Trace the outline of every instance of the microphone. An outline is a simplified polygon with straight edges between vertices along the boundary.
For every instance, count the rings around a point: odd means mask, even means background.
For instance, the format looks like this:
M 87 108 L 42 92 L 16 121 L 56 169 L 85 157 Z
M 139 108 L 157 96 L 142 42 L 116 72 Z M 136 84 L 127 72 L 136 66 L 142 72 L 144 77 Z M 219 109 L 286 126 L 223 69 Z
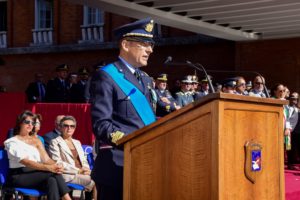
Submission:
M 198 71 L 202 71 L 204 73 L 209 85 L 209 88 L 211 93 L 215 93 L 215 91 L 211 81 L 204 67 L 200 63 L 196 63 L 196 65 L 189 61 L 186 61 L 187 64 L 192 67 L 198 70 Z M 197 65 L 201 67 L 201 69 L 196 66 Z
M 267 98 L 270 98 L 270 95 L 267 88 L 265 84 L 265 81 L 262 75 L 259 73 L 255 71 L 231 71 L 227 70 L 229 71 L 225 70 L 207 70 L 208 72 L 215 73 L 239 73 L 250 74 L 248 73 L 255 74 L 257 76 L 259 76 L 262 81 L 264 89 L 264 93 L 265 93 Z
M 172 61 L 174 59 L 170 56 L 168 56 L 165 61 L 164 64 L 166 64 Z
M 215 91 L 210 78 L 209 77 L 205 69 L 202 65 L 198 63 L 194 64 L 191 62 L 187 60 L 187 61 L 183 63 L 177 62 L 172 62 L 172 60 L 173 60 L 171 56 L 168 56 L 165 61 L 164 64 L 169 65 L 178 65 L 183 66 L 181 65 L 186 65 L 195 69 L 199 71 L 204 73 L 205 74 L 205 78 L 208 80 L 209 88 L 209 89 L 211 93 L 215 93 Z M 197 67 L 198 66 L 200 67 Z

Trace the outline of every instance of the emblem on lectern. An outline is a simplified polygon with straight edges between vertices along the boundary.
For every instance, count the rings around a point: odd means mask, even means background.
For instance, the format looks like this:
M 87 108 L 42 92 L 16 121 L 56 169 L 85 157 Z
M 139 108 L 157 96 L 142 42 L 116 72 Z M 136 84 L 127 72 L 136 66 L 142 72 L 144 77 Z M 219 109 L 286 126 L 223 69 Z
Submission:
M 256 179 L 262 170 L 262 146 L 260 143 L 253 141 L 247 141 L 245 144 L 245 165 L 244 167 L 245 175 L 250 182 L 255 183 Z
M 256 151 L 258 150 L 254 150 L 251 152 L 252 162 L 252 171 L 260 171 L 261 169 L 261 152 L 260 150 Z

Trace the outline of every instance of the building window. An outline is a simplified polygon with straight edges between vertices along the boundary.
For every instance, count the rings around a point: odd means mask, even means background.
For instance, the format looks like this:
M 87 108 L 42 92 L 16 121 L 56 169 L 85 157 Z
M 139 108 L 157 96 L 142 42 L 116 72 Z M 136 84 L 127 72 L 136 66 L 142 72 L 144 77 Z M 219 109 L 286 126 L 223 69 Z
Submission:
M 38 29 L 52 28 L 53 24 L 53 1 L 51 0 L 36 0 L 36 21 L 35 28 Z
M 7 2 L 5 1 L 0 1 L 0 48 L 6 48 L 7 46 Z
M 102 42 L 104 41 L 103 34 L 104 16 L 104 12 L 99 9 L 86 6 L 83 7 L 84 11 L 83 24 L 81 27 L 82 35 L 82 40 L 79 41 L 79 43 L 87 43 Z
M 7 2 L 1 2 L 0 0 L 0 31 L 7 31 Z
M 32 30 L 33 34 L 33 44 L 31 45 L 51 45 L 53 42 L 52 38 L 53 32 L 53 0 L 35 0 L 35 28 Z
M 103 18 L 103 13 L 100 9 L 88 7 L 86 6 L 84 6 L 84 25 L 98 25 L 103 24 L 104 18 L 103 20 L 104 16 Z

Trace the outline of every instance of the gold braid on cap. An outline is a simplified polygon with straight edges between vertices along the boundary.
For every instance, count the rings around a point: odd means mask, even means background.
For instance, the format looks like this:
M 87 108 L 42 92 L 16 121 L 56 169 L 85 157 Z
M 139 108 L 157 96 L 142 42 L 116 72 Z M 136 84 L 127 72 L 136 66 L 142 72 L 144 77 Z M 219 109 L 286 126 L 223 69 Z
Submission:
M 126 33 L 128 34 L 124 34 L 123 37 L 132 36 L 145 37 L 149 38 L 153 38 L 153 35 L 151 34 L 135 33 Z

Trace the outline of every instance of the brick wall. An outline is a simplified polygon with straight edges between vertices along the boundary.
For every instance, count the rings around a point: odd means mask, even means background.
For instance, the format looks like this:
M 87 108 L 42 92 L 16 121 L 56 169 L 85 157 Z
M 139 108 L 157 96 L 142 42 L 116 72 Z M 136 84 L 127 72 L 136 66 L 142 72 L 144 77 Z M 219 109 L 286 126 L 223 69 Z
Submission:
M 33 0 L 27 1 L 29 0 L 9 0 L 8 3 L 8 32 L 7 30 L 8 36 L 8 46 L 11 47 L 20 47 L 29 46 L 29 45 L 32 41 L 32 30 L 34 27 L 34 2 Z
M 5 74 L 5 76 L 0 76 L 0 85 L 3 85 L 7 87 L 8 91 L 24 91 L 30 81 L 32 81 L 36 72 L 43 72 L 45 76 L 45 81 L 55 76 L 55 67 L 60 64 L 65 63 L 69 65 L 71 69 L 70 72 L 77 72 L 78 68 L 82 66 L 85 66 L 89 68 L 100 61 L 105 60 L 111 61 L 116 59 L 118 55 L 118 49 L 107 49 L 105 50 L 101 50 L 78 52 L 52 53 L 42 54 L 41 53 L 35 54 L 4 55 L 0 57 L 6 63 L 0 66 L 0 74 Z M 193 62 L 197 62 L 202 63 L 207 69 L 227 69 L 232 70 L 234 65 L 234 42 L 227 42 L 229 43 L 211 44 L 184 45 L 174 46 L 165 46 L 155 47 L 154 52 L 149 61 L 149 66 L 143 68 L 149 75 L 154 77 L 163 72 L 169 74 L 169 82 L 171 86 L 175 79 L 180 79 L 183 75 L 194 74 L 194 69 L 183 66 L 165 66 L 163 63 L 167 56 L 172 56 L 174 60 L 181 61 L 189 60 Z
M 295 38 L 293 39 L 284 39 L 270 40 L 251 42 L 245 42 L 237 43 L 236 50 L 237 50 L 236 57 L 236 62 L 237 70 L 249 70 L 258 71 L 266 77 L 267 85 L 270 88 L 277 83 L 282 83 L 288 86 L 291 91 L 296 91 L 300 92 L 300 38 Z
M 155 47 L 155 51 L 149 61 L 149 66 L 144 69 L 153 77 L 163 72 L 170 74 L 170 84 L 174 80 L 186 74 L 194 73 L 194 70 L 186 67 L 164 67 L 163 63 L 167 56 L 172 56 L 174 60 L 181 61 L 189 60 L 193 62 L 198 62 L 204 65 L 207 69 L 236 70 L 242 70 L 257 71 L 266 77 L 268 86 L 270 87 L 278 82 L 288 85 L 293 92 L 295 90 L 300 91 L 300 79 L 298 78 L 300 74 L 300 39 L 265 40 L 250 42 L 232 42 L 210 39 L 209 42 L 198 42 L 188 45 L 178 45 L 174 46 L 170 45 Z M 111 60 L 117 56 L 118 52 L 116 49 L 111 50 L 107 49 L 100 50 L 76 52 L 48 53 L 27 54 L 25 53 L 13 55 L 0 54 L 0 64 L 6 63 L 0 66 L 0 73 L 5 75 L 0 76 L 0 85 L 6 85 L 9 91 L 23 91 L 32 79 L 35 72 L 41 71 L 45 73 L 47 79 L 53 76 L 53 72 L 56 65 L 63 63 L 70 65 L 75 71 L 81 66 L 91 66 L 101 60 Z M 9 47 L 28 47 L 32 41 L 32 30 L 34 27 L 34 0 L 10 0 L 8 3 L 8 43 Z M 76 44 L 81 38 L 81 34 L 80 25 L 82 25 L 83 13 L 83 9 L 81 5 L 73 4 L 68 1 L 62 0 L 54 0 L 54 32 L 53 37 L 55 45 Z M 106 41 L 113 41 L 112 30 L 121 25 L 133 21 L 134 19 L 110 13 L 105 13 L 104 37 Z M 167 27 L 162 27 L 163 37 L 190 35 L 194 34 Z M 221 80 L 226 77 L 235 76 L 232 74 L 217 73 L 213 75 L 215 80 Z M 247 80 L 251 80 L 254 75 L 249 75 L 239 74 L 246 77 Z
M 189 60 L 193 62 L 199 62 L 207 68 L 205 69 L 238 70 L 257 71 L 266 77 L 268 88 L 279 82 L 287 85 L 291 91 L 300 91 L 300 39 L 283 39 L 281 40 L 271 40 L 251 42 L 238 42 L 240 43 L 228 42 L 202 43 L 193 45 L 159 46 L 155 47 L 154 52 L 149 61 L 149 65 L 143 69 L 154 77 L 163 72 L 169 74 L 170 82 L 171 87 L 174 80 L 186 74 L 190 74 L 195 73 L 193 69 L 187 67 L 171 66 L 166 67 L 163 64 L 167 56 L 172 56 L 175 61 L 182 61 Z M 58 64 L 65 63 L 71 66 L 72 71 L 76 71 L 81 66 L 91 66 L 102 60 L 114 60 L 118 54 L 118 49 L 106 49 L 90 51 L 40 54 L 2 55 L 0 57 L 6 64 L 0 66 L 0 73 L 5 75 L 0 77 L 0 85 L 6 85 L 9 91 L 23 91 L 28 83 L 32 80 L 35 72 L 41 71 L 45 73 L 47 79 L 53 76 L 54 69 Z M 234 74 L 211 73 L 215 80 L 221 80 L 227 77 L 234 76 Z M 247 80 L 251 80 L 255 76 L 252 74 L 239 74 L 246 77 Z
M 55 20 L 55 24 L 54 28 L 55 34 L 57 37 L 57 44 L 76 44 L 81 38 L 81 31 L 80 27 L 83 23 L 83 6 L 80 5 L 67 2 L 66 1 L 56 0 L 56 5 Z

